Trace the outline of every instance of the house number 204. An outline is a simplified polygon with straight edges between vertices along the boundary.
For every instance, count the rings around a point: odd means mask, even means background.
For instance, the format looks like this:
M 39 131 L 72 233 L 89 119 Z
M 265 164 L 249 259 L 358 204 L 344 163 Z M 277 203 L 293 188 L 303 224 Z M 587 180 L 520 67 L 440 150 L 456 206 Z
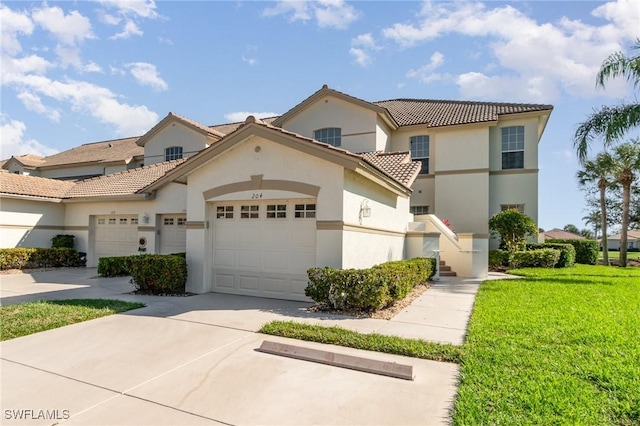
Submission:
M 263 195 L 262 193 L 253 193 L 251 199 L 260 199 L 264 196 Z

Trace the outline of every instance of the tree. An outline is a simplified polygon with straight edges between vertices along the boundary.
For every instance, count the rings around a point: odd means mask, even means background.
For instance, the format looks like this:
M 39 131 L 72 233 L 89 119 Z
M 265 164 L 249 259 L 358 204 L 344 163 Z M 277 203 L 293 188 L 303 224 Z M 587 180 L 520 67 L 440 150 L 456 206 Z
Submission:
M 635 179 L 634 171 L 640 170 L 640 142 L 636 139 L 630 142 L 616 146 L 613 151 L 613 172 L 616 179 L 622 187 L 622 215 L 620 241 L 620 266 L 627 267 L 627 234 L 629 226 L 629 220 L 631 189 L 632 185 Z
M 587 239 L 594 239 L 594 235 L 592 231 L 590 230 L 585 228 L 585 229 L 580 230 L 580 235 Z
M 571 224 L 568 224 L 564 226 L 563 230 L 567 232 L 574 233 L 572 234 L 580 235 L 580 231 L 575 225 Z
M 589 144 L 597 137 L 604 137 L 604 147 L 610 146 L 612 142 L 622 137 L 630 130 L 640 124 L 640 105 L 636 102 L 627 104 L 623 103 L 616 106 L 605 106 L 589 115 L 583 123 L 579 124 L 574 135 L 573 144 L 581 163 L 587 160 Z M 609 56 L 602 64 L 596 78 L 596 86 L 604 88 L 609 79 L 623 77 L 633 84 L 634 88 L 640 87 L 640 55 L 626 57 L 623 52 L 618 51 Z M 640 50 L 640 39 L 636 39 L 635 44 L 631 46 L 631 50 Z
M 489 220 L 489 228 L 494 234 L 498 234 L 502 244 L 507 250 L 512 251 L 524 250 L 526 247 L 526 241 L 529 236 L 536 235 L 538 228 L 535 222 L 528 216 L 513 209 L 509 209 L 495 215 Z
M 583 164 L 583 169 L 578 171 L 577 176 L 580 186 L 584 187 L 589 183 L 598 182 L 600 211 L 602 237 L 603 261 L 604 265 L 609 265 L 607 233 L 607 216 L 606 191 L 613 180 L 612 174 L 613 170 L 613 161 L 611 155 L 607 153 L 601 153 L 596 156 L 595 160 L 586 160 Z
M 583 217 L 582 219 L 587 226 L 592 224 L 593 228 L 593 238 L 597 240 L 599 231 L 601 227 L 601 212 L 597 210 L 592 210 L 588 215 Z

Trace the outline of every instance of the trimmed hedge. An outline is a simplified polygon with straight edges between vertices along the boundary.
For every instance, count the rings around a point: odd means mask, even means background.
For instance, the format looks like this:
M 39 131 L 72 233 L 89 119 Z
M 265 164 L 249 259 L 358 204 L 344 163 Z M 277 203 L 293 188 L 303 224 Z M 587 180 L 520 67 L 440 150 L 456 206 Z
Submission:
M 512 252 L 506 250 L 498 249 L 496 250 L 490 250 L 488 258 L 489 264 L 489 269 L 493 271 L 502 271 L 506 270 L 509 266 L 511 262 L 512 256 Z
M 573 245 L 566 243 L 543 243 L 539 244 L 527 244 L 527 249 L 530 250 L 548 248 L 560 250 L 560 257 L 557 263 L 554 267 L 558 268 L 567 267 L 571 267 L 575 265 L 576 251 Z
M 70 248 L 6 248 L 0 250 L 0 269 L 4 270 L 9 269 L 20 269 L 38 267 L 75 267 L 84 265 L 83 258 L 77 250 Z
M 318 268 L 312 268 L 308 270 L 309 283 L 305 289 L 305 295 L 318 303 L 325 304 L 335 309 L 354 309 L 364 311 L 370 311 L 377 310 L 389 305 L 395 301 L 406 297 L 416 284 L 426 282 L 435 272 L 435 259 L 420 258 L 410 260 L 387 262 L 368 269 L 334 269 L 330 267 Z
M 557 243 L 570 244 L 574 246 L 576 253 L 576 263 L 583 264 L 595 265 L 598 259 L 600 248 L 598 241 L 594 240 L 566 239 L 551 239 L 546 241 L 549 243 Z
M 184 293 L 187 277 L 186 256 L 181 253 L 168 255 L 150 254 L 100 258 L 98 262 L 98 274 L 104 277 L 131 276 L 130 283 L 134 285 L 136 291 L 154 294 L 179 293 Z
M 51 248 L 75 248 L 75 240 L 74 242 L 75 236 L 73 235 L 67 235 L 59 234 L 52 238 L 52 243 Z
M 161 255 L 147 254 L 149 255 L 131 256 L 129 259 L 129 264 L 131 275 L 131 282 L 136 288 L 136 290 L 153 294 L 176 293 L 184 293 L 187 279 L 187 267 L 185 258 L 180 256 L 170 255 Z
M 510 267 L 513 268 L 537 267 L 546 268 L 552 268 L 557 264 L 560 257 L 560 250 L 548 248 L 542 248 L 544 249 L 539 249 L 514 252 L 511 261 Z

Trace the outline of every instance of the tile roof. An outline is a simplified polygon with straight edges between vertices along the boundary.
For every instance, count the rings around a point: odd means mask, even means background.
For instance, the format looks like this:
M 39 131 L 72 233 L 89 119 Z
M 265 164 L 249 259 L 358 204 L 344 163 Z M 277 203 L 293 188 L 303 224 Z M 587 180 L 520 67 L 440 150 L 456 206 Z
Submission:
M 45 157 L 40 156 L 31 154 L 27 154 L 20 156 L 13 156 L 12 159 L 16 160 L 21 164 L 26 167 L 37 167 L 42 165 L 45 161 Z
M 132 195 L 139 192 L 163 176 L 169 171 L 188 160 L 180 159 L 155 164 L 134 169 L 93 178 L 78 182 L 65 194 L 65 198 L 79 198 L 103 196 Z
M 575 234 L 561 229 L 555 228 L 544 232 L 545 239 L 586 239 L 581 235 Z
M 67 192 L 75 185 L 73 182 L 63 181 L 26 175 L 11 173 L 5 170 L 0 170 L 0 193 L 7 194 L 51 198 L 63 198 Z
M 223 134 L 227 135 L 233 132 L 246 123 L 243 120 L 242 122 L 238 122 L 215 125 L 208 126 L 213 129 Z M 263 118 L 262 117 L 261 121 L 267 124 L 272 124 L 279 116 Z
M 420 161 L 412 161 L 410 152 L 406 151 L 402 152 L 390 152 L 379 151 L 361 154 L 363 158 L 406 186 L 410 186 L 418 175 L 421 167 Z
M 204 125 L 200 123 L 188 118 L 172 112 L 169 112 L 169 116 L 175 117 L 197 128 L 206 132 L 211 135 L 219 137 L 223 137 L 225 134 L 212 127 Z
M 44 168 L 71 164 L 90 163 L 107 163 L 120 162 L 129 163 L 135 156 L 144 156 L 144 148 L 136 145 L 137 137 L 126 138 L 85 144 L 66 151 L 46 157 L 43 163 L 38 166 Z
M 418 99 L 398 99 L 375 102 L 372 103 L 388 110 L 390 114 L 399 126 L 424 125 L 435 127 L 493 121 L 497 120 L 499 115 L 518 113 L 544 111 L 553 109 L 553 105 L 480 102 Z
M 640 239 L 640 230 L 636 230 L 628 229 L 627 232 L 627 237 L 628 241 L 630 241 Z M 618 234 L 607 237 L 607 240 L 620 240 L 621 236 L 620 232 Z

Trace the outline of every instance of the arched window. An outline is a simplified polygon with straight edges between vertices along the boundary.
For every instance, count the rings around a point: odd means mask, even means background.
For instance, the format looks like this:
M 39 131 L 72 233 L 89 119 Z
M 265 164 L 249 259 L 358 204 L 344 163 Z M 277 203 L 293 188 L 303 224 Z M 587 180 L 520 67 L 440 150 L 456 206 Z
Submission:
M 183 148 L 179 146 L 173 146 L 175 147 L 170 147 L 165 149 L 165 161 L 167 161 L 184 158 L 183 157 Z
M 325 128 L 314 131 L 314 139 L 320 142 L 326 143 L 335 147 L 341 147 L 341 128 Z

